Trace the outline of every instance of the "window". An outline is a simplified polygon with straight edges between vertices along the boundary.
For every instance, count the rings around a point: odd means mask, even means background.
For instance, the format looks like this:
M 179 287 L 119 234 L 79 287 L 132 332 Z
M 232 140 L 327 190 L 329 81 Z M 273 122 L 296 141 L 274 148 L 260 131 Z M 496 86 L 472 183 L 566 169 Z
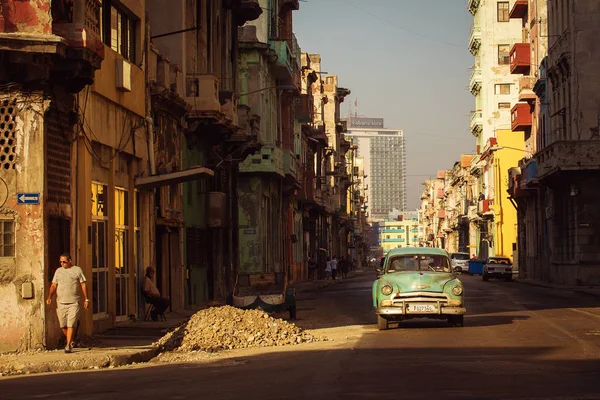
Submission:
M 115 211 L 114 215 L 115 229 L 115 262 L 116 304 L 116 316 L 117 320 L 122 321 L 128 319 L 128 311 L 129 307 L 128 302 L 129 295 L 128 294 L 129 281 L 130 275 L 128 257 L 129 252 L 128 239 L 129 226 L 128 197 L 128 191 L 117 187 L 114 192 L 115 194 Z
M 14 237 L 14 221 L 0 221 L 0 257 L 14 257 L 14 246 L 15 242 Z
M 509 84 L 496 84 L 495 87 L 495 94 L 497 95 L 501 95 L 510 94 L 511 90 L 511 85 Z
M 498 64 L 501 65 L 509 65 L 510 63 L 510 45 L 506 44 L 500 44 L 502 45 L 498 45 Z
M 510 15 L 509 2 L 498 2 L 497 5 L 497 17 L 498 22 L 509 22 L 510 18 Z
M 509 102 L 502 102 L 498 103 L 498 108 L 501 109 L 510 109 L 511 107 L 511 103 Z
M 137 20 L 124 11 L 119 4 L 112 0 L 102 0 L 100 15 L 101 20 L 100 23 L 102 41 L 113 50 L 120 54 L 125 58 L 135 63 L 136 41 L 136 26 Z
M 108 315 L 108 265 L 107 254 L 108 232 L 107 228 L 108 224 L 108 186 L 100 183 L 92 183 L 91 187 L 92 195 L 92 226 L 91 231 L 92 253 L 92 286 L 91 288 L 93 316 L 94 320 L 106 318 Z

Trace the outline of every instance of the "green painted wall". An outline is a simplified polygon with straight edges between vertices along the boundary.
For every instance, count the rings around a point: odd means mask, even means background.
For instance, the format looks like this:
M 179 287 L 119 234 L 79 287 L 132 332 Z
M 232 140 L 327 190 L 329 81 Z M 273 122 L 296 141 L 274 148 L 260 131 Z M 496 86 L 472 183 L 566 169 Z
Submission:
M 196 179 L 183 184 L 183 203 L 182 207 L 183 211 L 184 227 L 184 253 L 183 258 L 184 264 L 189 271 L 189 282 L 192 288 L 191 299 L 186 287 L 185 291 L 185 304 L 199 304 L 208 301 L 208 284 L 206 268 L 190 268 L 187 263 L 187 228 L 202 228 L 206 229 L 206 208 L 205 197 L 198 195 L 199 183 Z M 185 169 L 199 165 L 206 165 L 207 160 L 208 150 L 206 149 L 189 148 L 185 137 L 182 144 L 183 162 L 182 168 Z

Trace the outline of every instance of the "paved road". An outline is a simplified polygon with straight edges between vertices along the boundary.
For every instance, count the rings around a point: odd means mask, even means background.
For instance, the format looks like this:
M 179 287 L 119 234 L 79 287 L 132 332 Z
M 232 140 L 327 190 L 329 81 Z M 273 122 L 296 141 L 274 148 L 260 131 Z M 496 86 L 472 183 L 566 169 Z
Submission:
M 441 321 L 406 321 L 398 328 L 380 332 L 376 330 L 370 304 L 370 278 L 366 277 L 351 279 L 323 290 L 302 294 L 299 303 L 299 324 L 333 334 L 335 341 L 276 349 L 245 351 L 211 363 L 149 366 L 93 372 L 46 375 L 0 379 L 0 398 L 9 399 L 179 399 L 416 399 L 600 399 L 600 311 L 598 298 L 569 292 L 554 293 L 550 290 L 518 283 L 482 282 L 480 278 L 465 276 L 468 312 L 465 328 L 454 328 Z

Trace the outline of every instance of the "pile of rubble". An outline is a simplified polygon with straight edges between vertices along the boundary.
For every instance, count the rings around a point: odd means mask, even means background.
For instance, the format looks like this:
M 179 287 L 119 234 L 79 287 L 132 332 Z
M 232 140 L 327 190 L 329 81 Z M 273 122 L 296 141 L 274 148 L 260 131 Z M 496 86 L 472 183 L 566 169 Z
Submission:
M 164 351 L 171 351 L 188 352 L 197 351 L 214 352 L 224 350 L 257 347 L 280 346 L 320 341 L 325 339 L 313 336 L 293 324 L 281 319 L 273 318 L 261 310 L 243 310 L 229 306 L 213 307 L 198 312 L 191 317 L 189 321 L 167 334 L 153 345 L 160 347 Z

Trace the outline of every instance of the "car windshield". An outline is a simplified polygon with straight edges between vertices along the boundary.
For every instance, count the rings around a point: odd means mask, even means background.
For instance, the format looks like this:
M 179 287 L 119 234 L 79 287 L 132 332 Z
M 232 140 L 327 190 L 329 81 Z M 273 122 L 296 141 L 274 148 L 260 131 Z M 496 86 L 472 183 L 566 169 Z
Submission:
M 453 253 L 451 257 L 452 259 L 457 260 L 468 260 L 470 259 L 469 254 L 465 253 Z
M 391 257 L 387 264 L 387 273 L 401 272 L 420 271 L 441 272 L 448 273 L 452 271 L 447 256 L 441 255 L 422 255 L 414 254 L 412 255 L 400 255 Z

